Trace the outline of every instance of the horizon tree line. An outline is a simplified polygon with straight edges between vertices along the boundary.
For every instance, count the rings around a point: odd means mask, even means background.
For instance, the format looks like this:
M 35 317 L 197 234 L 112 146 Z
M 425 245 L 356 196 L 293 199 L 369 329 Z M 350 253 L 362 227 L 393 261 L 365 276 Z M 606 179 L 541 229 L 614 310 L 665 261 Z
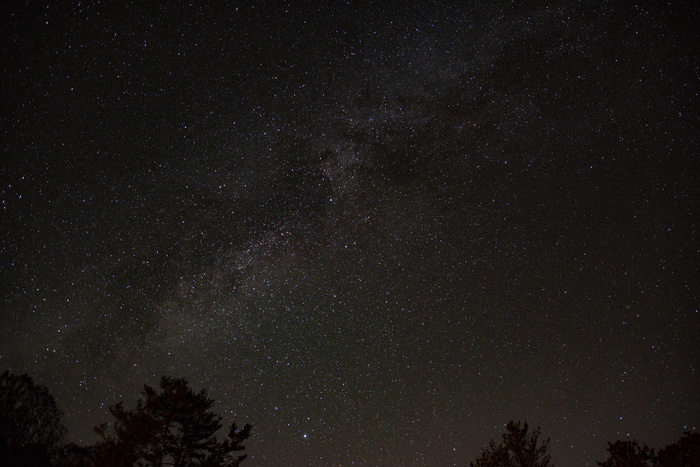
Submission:
M 134 409 L 127 409 L 122 401 L 108 407 L 114 421 L 101 424 L 93 429 L 100 439 L 94 445 L 80 446 L 74 443 L 62 443 L 67 431 L 62 419 L 63 415 L 46 386 L 35 385 L 28 374 L 15 375 L 6 370 L 0 377 L 0 465 L 30 467 L 159 467 L 163 466 L 238 467 L 247 457 L 243 443 L 250 437 L 252 428 L 248 423 L 240 430 L 233 422 L 221 441 L 216 435 L 222 427 L 222 417 L 211 410 L 215 403 L 203 389 L 196 393 L 184 378 L 162 376 L 157 389 L 146 384 Z M 468 467 L 556 467 L 551 458 L 550 438 L 543 438 L 540 426 L 533 429 L 525 422 L 507 422 L 499 443 L 492 439 Z M 657 451 L 635 440 L 619 440 L 608 443 L 606 460 L 596 462 L 599 467 L 700 467 L 700 432 L 685 432 L 679 440 Z

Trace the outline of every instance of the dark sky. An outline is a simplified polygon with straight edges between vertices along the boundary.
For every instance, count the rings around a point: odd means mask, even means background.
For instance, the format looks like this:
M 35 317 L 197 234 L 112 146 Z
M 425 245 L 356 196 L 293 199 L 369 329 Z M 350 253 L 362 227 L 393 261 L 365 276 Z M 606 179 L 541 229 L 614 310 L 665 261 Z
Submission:
M 91 427 L 110 419 L 106 406 L 122 399 L 131 405 L 145 383 L 156 385 L 161 374 L 187 377 L 194 388 L 206 388 L 227 421 L 254 425 L 246 466 L 447 466 L 468 464 L 510 419 L 526 420 L 552 438 L 553 460 L 564 466 L 589 466 L 603 458 L 607 441 L 632 437 L 659 448 L 700 427 L 697 207 L 700 10 L 694 2 L 564 1 L 313 2 L 41 2 L 0 7 L 1 134 L 0 370 L 28 373 L 54 393 L 75 442 L 94 442 Z

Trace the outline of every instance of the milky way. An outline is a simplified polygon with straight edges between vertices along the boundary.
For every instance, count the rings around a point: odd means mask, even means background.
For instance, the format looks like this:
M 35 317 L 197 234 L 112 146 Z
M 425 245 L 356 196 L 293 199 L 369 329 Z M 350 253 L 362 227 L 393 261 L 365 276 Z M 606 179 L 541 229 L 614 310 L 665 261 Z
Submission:
M 540 2 L 495 2 L 467 8 L 444 2 L 316 5 L 328 2 L 173 3 L 131 2 L 2 7 L 2 219 L 0 369 L 28 373 L 51 390 L 65 414 L 71 441 L 93 443 L 92 427 L 109 419 L 108 405 L 123 399 L 132 404 L 144 383 L 155 384 L 161 374 L 187 377 L 194 388 L 206 388 L 227 420 L 254 425 L 245 465 L 465 465 L 511 420 L 526 420 L 552 438 L 553 460 L 562 465 L 596 465 L 610 440 L 636 438 L 659 449 L 700 424 L 695 201 L 698 166 L 698 8 L 685 1 L 670 5 L 565 1 L 544 7 Z

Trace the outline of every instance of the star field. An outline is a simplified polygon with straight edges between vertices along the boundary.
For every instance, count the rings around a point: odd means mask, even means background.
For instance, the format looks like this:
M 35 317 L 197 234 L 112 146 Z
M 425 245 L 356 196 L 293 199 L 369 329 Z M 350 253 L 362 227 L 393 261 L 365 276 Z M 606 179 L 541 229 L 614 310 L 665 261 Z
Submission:
M 71 442 L 94 443 L 93 426 L 110 419 L 107 406 L 123 399 L 131 405 L 145 382 L 154 386 L 162 374 L 186 377 L 194 388 L 206 388 L 226 422 L 254 425 L 245 466 L 388 466 L 467 465 L 511 418 L 542 426 L 558 465 L 589 466 L 602 459 L 607 441 L 632 437 L 659 449 L 700 426 L 697 206 L 698 152 L 698 8 L 690 2 L 468 2 L 74 2 L 58 5 L 30 4 L 0 7 L 2 84 L 0 221 L 0 371 L 26 372 L 51 390 L 64 414 Z

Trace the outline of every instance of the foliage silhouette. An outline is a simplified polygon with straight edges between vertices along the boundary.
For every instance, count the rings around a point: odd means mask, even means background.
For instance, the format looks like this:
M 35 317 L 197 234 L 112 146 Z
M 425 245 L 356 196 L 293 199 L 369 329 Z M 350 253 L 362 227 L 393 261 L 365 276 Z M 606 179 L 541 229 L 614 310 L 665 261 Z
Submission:
M 539 427 L 530 432 L 527 422 L 522 423 L 510 421 L 507 425 L 500 444 L 496 444 L 492 439 L 475 461 L 471 463 L 469 467 L 553 467 L 548 438 L 540 442 L 541 431 Z
M 171 465 L 175 467 L 188 466 L 238 466 L 248 455 L 236 455 L 245 448 L 241 443 L 249 437 L 251 429 L 250 424 L 238 431 L 235 423 L 231 425 L 227 438 L 220 443 L 214 434 L 221 428 L 221 417 L 210 410 L 214 404 L 205 391 L 193 392 L 185 379 L 162 376 L 160 383 L 160 392 L 148 385 L 144 386 L 143 396 L 133 410 L 126 410 L 121 402 L 109 408 L 115 418 L 112 434 L 105 423 L 94 429 L 103 440 L 96 445 L 96 464 L 107 466 L 152 466 Z
M 0 377 L 0 465 L 48 465 L 50 453 L 67 432 L 62 420 L 62 413 L 58 410 L 54 398 L 46 387 L 35 385 L 31 377 L 25 374 L 17 376 L 6 370 Z
M 700 467 L 700 433 L 684 432 L 683 436 L 678 441 L 667 446 L 658 452 L 658 462 L 660 467 Z
M 602 467 L 700 467 L 700 433 L 685 432 L 683 436 L 678 441 L 667 446 L 659 451 L 658 455 L 649 447 L 634 440 L 617 441 L 608 443 L 608 458 L 604 461 L 596 463 Z
M 609 454 L 607 459 L 602 462 L 596 462 L 600 467 L 650 467 L 656 465 L 656 457 L 653 450 L 644 444 L 641 444 L 634 440 L 627 440 L 625 441 L 619 440 L 614 442 L 608 442 L 608 446 L 607 450 Z
M 52 465 L 56 467 L 96 467 L 95 460 L 95 456 L 96 452 L 94 446 L 81 446 L 74 443 L 68 443 L 57 448 L 52 455 Z

